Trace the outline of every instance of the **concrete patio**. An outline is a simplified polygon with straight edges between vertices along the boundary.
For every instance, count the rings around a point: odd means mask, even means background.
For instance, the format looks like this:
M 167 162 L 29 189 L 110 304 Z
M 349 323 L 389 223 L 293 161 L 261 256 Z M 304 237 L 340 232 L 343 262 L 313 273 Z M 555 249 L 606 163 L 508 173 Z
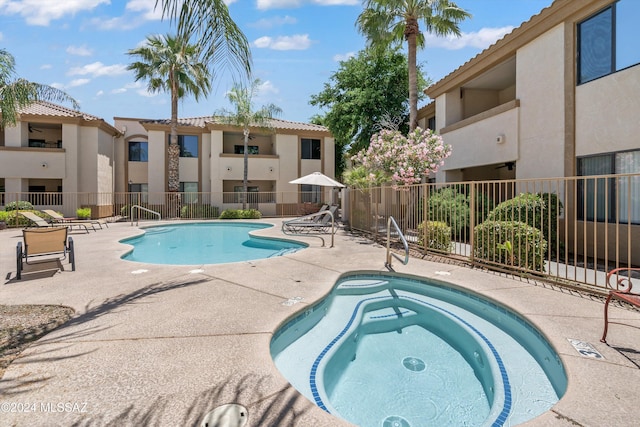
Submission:
M 8 368 L 0 383 L 0 403 L 33 403 L 36 410 L 26 413 L 1 411 L 0 425 L 159 426 L 197 426 L 208 411 L 227 403 L 240 403 L 248 409 L 248 426 L 334 426 L 351 425 L 320 410 L 290 386 L 273 364 L 269 352 L 270 337 L 284 320 L 326 295 L 342 273 L 358 270 L 384 271 L 385 248 L 361 237 L 338 231 L 335 248 L 321 247 L 317 238 L 299 238 L 311 245 L 307 249 L 272 259 L 219 265 L 171 266 L 134 263 L 119 259 L 128 247 L 117 241 L 141 232 L 129 223 L 117 223 L 91 234 L 73 233 L 78 271 L 66 271 L 43 277 L 15 281 L 15 246 L 21 239 L 21 230 L 0 230 L 0 304 L 61 304 L 77 310 L 74 319 L 32 345 Z M 635 426 L 640 416 L 639 393 L 640 312 L 611 306 L 612 323 L 607 344 L 599 343 L 603 324 L 603 303 L 600 299 L 461 266 L 411 258 L 407 266 L 395 263 L 396 272 L 444 280 L 480 293 L 520 312 L 543 332 L 559 353 L 569 376 L 568 392 L 550 411 L 526 424 L 534 426 Z M 591 344 L 604 358 L 584 357 L 574 348 L 569 338 Z M 281 237 L 280 220 L 261 220 L 276 226 L 256 234 Z M 62 411 L 51 411 L 60 403 L 70 404 Z M 302 298 L 297 304 L 286 303 L 292 298 Z

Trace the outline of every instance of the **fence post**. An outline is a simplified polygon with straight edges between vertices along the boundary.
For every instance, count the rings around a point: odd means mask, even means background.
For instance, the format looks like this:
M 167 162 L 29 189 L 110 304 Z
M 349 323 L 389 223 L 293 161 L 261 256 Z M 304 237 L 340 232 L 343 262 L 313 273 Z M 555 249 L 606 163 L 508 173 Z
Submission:
M 469 185 L 470 190 L 469 195 L 470 200 L 469 227 L 470 255 L 469 255 L 472 265 L 474 262 L 474 234 L 475 222 L 476 210 L 475 203 L 476 205 L 475 188 L 475 182 L 472 181 Z

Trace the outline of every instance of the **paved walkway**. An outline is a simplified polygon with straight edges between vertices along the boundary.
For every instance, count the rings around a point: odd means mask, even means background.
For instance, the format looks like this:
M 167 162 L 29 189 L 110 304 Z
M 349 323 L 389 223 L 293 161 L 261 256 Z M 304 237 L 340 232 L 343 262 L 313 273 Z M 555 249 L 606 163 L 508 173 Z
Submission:
M 44 277 L 15 282 L 15 247 L 21 236 L 20 230 L 0 230 L 0 275 L 11 277 L 0 283 L 0 304 L 62 304 L 75 308 L 77 317 L 31 346 L 9 367 L 0 383 L 0 403 L 30 403 L 35 411 L 27 413 L 0 413 L 0 425 L 165 426 L 197 426 L 204 414 L 218 406 L 233 402 L 247 406 L 249 426 L 330 426 L 349 425 L 320 410 L 295 391 L 274 367 L 268 350 L 271 335 L 284 320 L 325 295 L 342 273 L 357 270 L 384 270 L 385 249 L 362 238 L 338 232 L 335 248 L 321 247 L 319 239 L 305 238 L 311 247 L 299 252 L 271 259 L 222 265 L 184 266 L 165 266 L 127 262 L 119 258 L 128 248 L 117 240 L 141 232 L 127 223 L 119 223 L 91 234 L 73 233 L 77 255 L 77 272 L 66 271 Z M 640 313 L 612 307 L 612 317 L 626 325 L 612 324 L 609 335 L 610 346 L 600 343 L 603 305 L 601 301 L 464 267 L 413 259 L 406 266 L 395 264 L 397 272 L 441 279 L 479 292 L 515 308 L 543 331 L 560 354 L 570 381 L 566 395 L 554 408 L 528 424 L 538 426 L 635 426 L 640 416 L 640 370 L 631 360 L 640 353 Z M 588 342 L 605 357 L 600 360 L 581 356 L 567 339 Z M 263 220 L 277 226 L 258 233 L 281 237 L 280 220 Z M 302 300 L 295 305 L 282 304 L 298 296 Z

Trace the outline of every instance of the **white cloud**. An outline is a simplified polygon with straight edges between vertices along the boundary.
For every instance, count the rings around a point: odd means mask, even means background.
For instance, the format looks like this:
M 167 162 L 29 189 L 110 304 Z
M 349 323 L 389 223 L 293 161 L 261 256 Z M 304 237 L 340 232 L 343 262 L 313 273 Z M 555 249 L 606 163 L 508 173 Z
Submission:
M 57 89 L 63 90 L 64 88 L 64 84 L 55 82 L 48 85 Z
M 307 33 L 302 35 L 282 36 L 274 38 L 266 36 L 256 39 L 253 43 L 254 46 L 258 48 L 266 48 L 274 50 L 304 50 L 309 48 L 311 44 L 311 40 L 309 38 Z
M 126 10 L 129 11 L 141 13 L 142 17 L 147 20 L 158 20 L 162 19 L 162 6 L 160 3 L 156 9 L 155 6 L 156 0 L 129 0 L 126 5 Z
M 121 64 L 116 64 L 107 66 L 99 62 L 93 62 L 95 63 L 88 64 L 82 67 L 75 67 L 70 69 L 67 74 L 70 75 L 91 75 L 92 77 L 107 76 L 113 76 L 123 74 L 127 72 L 126 67 L 128 66 Z
M 262 82 L 260 86 L 259 87 L 258 91 L 260 95 L 269 94 L 275 94 L 279 93 L 279 89 L 275 86 L 274 86 L 272 82 L 267 80 L 267 81 Z
M 127 89 L 125 88 L 116 88 L 118 89 L 114 89 L 110 92 L 113 94 L 118 94 L 127 92 Z
M 143 24 L 143 21 L 139 19 L 133 19 L 125 17 L 113 17 L 111 18 L 94 18 L 90 20 L 88 26 L 90 29 L 109 30 L 115 29 L 120 30 L 129 30 L 137 27 Z
M 102 4 L 110 4 L 110 0 L 67 0 L 63 1 L 57 0 L 6 0 L 0 4 L 2 11 L 0 14 L 11 15 L 19 15 L 23 17 L 29 25 L 33 25 L 48 26 L 51 21 L 62 18 L 67 15 L 73 15 L 79 12 L 91 10 Z
M 150 92 L 146 89 L 141 89 L 135 92 L 141 96 L 151 98 L 156 96 L 160 94 L 157 92 Z
M 278 16 L 270 18 L 265 18 L 255 22 L 256 23 L 249 24 L 250 27 L 264 29 L 268 29 L 285 25 L 290 24 L 297 24 L 297 18 L 293 17 L 287 15 L 285 16 Z
M 90 79 L 82 78 L 80 79 L 76 79 L 71 81 L 66 87 L 68 88 L 80 86 L 88 84 L 91 80 Z
M 0 41 L 2 41 L 3 37 L 3 35 L 0 31 Z
M 54 67 L 50 64 L 44 64 L 40 66 L 40 69 L 43 70 L 51 69 Z
M 257 7 L 259 10 L 263 10 L 283 8 L 289 8 L 300 7 L 305 3 L 309 3 L 321 6 L 355 5 L 360 5 L 360 0 L 257 0 Z
M 92 54 L 94 52 L 85 45 L 81 45 L 83 46 L 71 46 L 67 47 L 66 52 L 72 55 L 83 56 L 91 56 Z
M 302 4 L 302 0 L 257 0 L 256 6 L 260 10 L 264 10 L 282 8 L 289 8 L 298 7 Z
M 333 59 L 335 62 L 346 61 L 355 56 L 355 52 L 348 52 L 344 54 L 337 54 L 333 56 Z
M 97 97 L 99 97 L 103 95 L 104 93 L 104 91 L 103 90 L 99 90 L 96 94 Z
M 443 37 L 439 37 L 429 33 L 425 33 L 425 45 L 428 47 L 436 47 L 451 50 L 456 50 L 468 47 L 472 47 L 480 49 L 485 49 L 502 37 L 513 30 L 514 26 L 508 26 L 499 28 L 483 28 L 476 32 L 467 33 L 463 32 L 460 37 L 451 36 Z

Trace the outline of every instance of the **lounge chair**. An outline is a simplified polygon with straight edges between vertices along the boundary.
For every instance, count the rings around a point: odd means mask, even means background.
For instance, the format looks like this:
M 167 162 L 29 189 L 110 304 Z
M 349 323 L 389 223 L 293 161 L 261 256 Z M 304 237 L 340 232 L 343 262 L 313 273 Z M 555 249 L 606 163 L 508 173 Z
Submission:
M 317 213 L 283 222 L 282 226 L 282 230 L 284 233 L 307 234 L 323 234 L 329 232 L 332 218 L 335 218 L 338 206 L 332 204 L 328 209 L 320 211 Z
M 94 225 L 98 225 L 102 230 L 102 226 L 103 222 L 108 229 L 107 223 L 99 220 L 86 219 L 67 218 L 55 211 L 50 209 L 45 209 L 41 211 L 51 217 L 54 222 L 59 223 L 72 223 L 70 224 L 78 223 L 91 224 L 94 229 L 95 229 Z
M 29 260 L 35 257 L 47 257 L 44 259 L 40 258 L 40 262 L 54 259 L 63 260 L 68 256 L 73 271 L 75 271 L 75 259 L 74 246 L 72 237 L 68 237 L 68 228 L 65 226 L 57 227 L 46 227 L 30 229 L 24 229 L 23 233 L 24 247 L 22 242 L 18 242 L 16 250 L 17 266 L 17 271 L 16 278 L 20 281 L 24 263 L 30 264 Z
M 640 268 L 635 268 L 628 267 L 624 268 L 618 268 L 610 271 L 607 275 L 607 285 L 615 290 L 610 291 L 605 303 L 604 312 L 604 329 L 602 337 L 600 341 L 606 344 L 606 339 L 608 331 L 609 318 L 608 317 L 608 310 L 609 304 L 612 299 L 616 299 L 623 302 L 631 305 L 637 308 L 640 308 L 640 294 L 632 292 L 632 285 L 633 285 L 631 276 L 633 271 L 637 271 L 640 272 Z M 616 278 L 616 287 L 612 286 L 610 279 L 615 276 Z M 627 271 L 627 276 L 620 275 L 620 271 Z
M 51 224 L 47 222 L 47 221 L 31 212 L 20 212 L 21 215 L 28 219 L 37 227 L 42 228 L 46 228 L 56 226 L 56 224 Z M 92 224 L 88 223 L 81 223 L 71 223 L 64 226 L 70 228 L 76 226 L 84 228 L 87 233 L 89 233 L 88 224 L 95 232 L 95 229 Z

